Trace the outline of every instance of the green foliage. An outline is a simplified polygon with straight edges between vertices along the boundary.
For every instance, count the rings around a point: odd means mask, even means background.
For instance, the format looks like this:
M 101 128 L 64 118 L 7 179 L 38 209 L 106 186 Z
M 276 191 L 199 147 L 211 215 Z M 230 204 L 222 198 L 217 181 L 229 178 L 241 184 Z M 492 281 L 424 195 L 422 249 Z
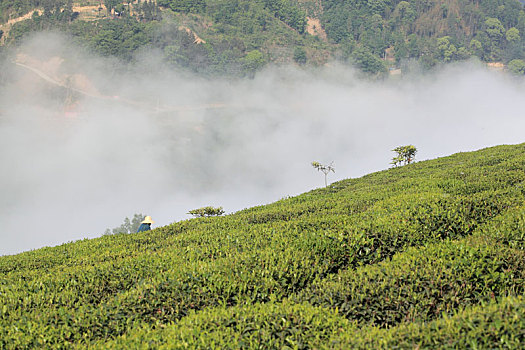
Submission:
M 254 73 L 266 63 L 263 54 L 258 50 L 253 50 L 249 52 L 248 52 L 244 58 L 243 61 L 243 66 L 246 71 L 252 73 Z
M 455 45 L 450 42 L 451 37 L 450 39 L 449 35 L 444 37 L 440 38 L 437 39 L 437 46 L 439 57 L 443 62 L 449 62 L 456 59 L 458 51 Z
M 298 300 L 325 307 L 336 308 L 340 314 L 351 320 L 383 327 L 389 327 L 403 322 L 426 321 L 438 318 L 444 313 L 449 313 L 459 307 L 483 301 L 489 301 L 496 297 L 510 295 L 522 295 L 525 291 L 525 254 L 491 243 L 493 245 L 480 244 L 474 240 L 469 239 L 428 245 L 417 249 L 412 248 L 403 253 L 394 256 L 391 260 L 354 270 L 345 270 L 327 280 L 315 283 L 309 288 L 299 294 Z
M 293 57 L 294 61 L 299 64 L 305 64 L 307 61 L 307 57 L 305 49 L 301 47 L 296 47 L 294 50 Z
M 490 237 L 500 243 L 522 251 L 525 251 L 525 207 L 521 206 L 520 207 L 507 211 L 482 227 L 479 234 L 483 237 Z
M 330 342 L 332 348 L 387 349 L 397 348 L 406 349 L 418 348 L 431 349 L 518 349 L 522 348 L 525 341 L 522 330 L 525 326 L 525 302 L 521 296 L 483 303 L 479 306 L 459 310 L 451 315 L 446 315 L 442 318 L 428 323 L 407 323 L 388 329 L 381 329 L 374 327 L 366 327 L 356 332 L 343 333 L 341 336 L 333 338 Z
M 404 165 L 409 164 L 415 160 L 415 156 L 417 152 L 417 150 L 415 146 L 411 145 L 406 145 L 408 146 L 399 146 L 391 151 L 396 152 L 396 156 L 394 157 L 393 158 L 391 163 L 395 167 L 404 164 Z
M 191 210 L 187 213 L 197 217 L 204 217 L 215 216 L 219 216 L 224 214 L 224 211 L 222 207 L 216 207 L 209 206 L 205 207 Z
M 503 26 L 500 21 L 496 18 L 489 18 L 484 22 L 485 28 L 485 30 L 490 38 L 494 41 L 496 41 L 496 42 L 501 40 L 505 31 Z
M 472 39 L 469 45 L 471 49 L 474 53 L 475 54 L 480 57 L 482 56 L 483 48 L 483 47 L 480 41 L 475 39 Z
M 306 17 L 304 12 L 300 9 L 295 1 L 287 0 L 263 0 L 263 2 L 273 15 L 278 18 L 300 33 L 304 33 L 306 24 Z
M 112 13 L 112 9 L 113 11 L 119 3 L 119 1 L 117 0 L 104 0 L 104 5 L 106 6 L 107 12 L 108 15 Z
M 146 47 L 155 48 L 164 53 L 166 62 L 170 65 L 207 75 L 254 76 L 255 72 L 271 62 L 309 64 L 314 65 L 323 64 L 334 58 L 355 66 L 372 77 L 383 77 L 392 65 L 400 67 L 408 61 L 418 61 L 423 68 L 430 69 L 438 64 L 467 59 L 474 55 L 486 62 L 500 61 L 506 64 L 514 60 L 525 60 L 525 39 L 522 34 L 525 30 L 525 10 L 517 0 L 480 1 L 466 0 L 450 2 L 421 0 L 400 1 L 396 0 L 325 0 L 321 6 L 316 1 L 280 0 L 174 0 L 144 1 L 133 4 L 133 11 L 129 12 L 124 4 L 109 0 L 104 1 L 109 11 L 104 18 L 91 21 L 79 21 L 79 14 L 72 11 L 72 2 L 63 0 L 18 0 L 0 2 L 0 22 L 30 13 L 36 8 L 43 8 L 43 15 L 35 15 L 29 20 L 18 22 L 4 36 L 8 45 L 16 44 L 30 32 L 53 29 L 65 32 L 81 43 L 104 55 L 116 56 L 126 61 L 133 60 L 136 52 Z M 306 13 L 311 17 L 319 20 L 328 37 L 327 41 L 306 33 Z M 205 40 L 206 44 L 196 42 L 194 34 Z M 115 18 L 109 14 L 113 8 L 120 14 Z M 386 59 L 393 52 L 395 58 L 392 62 Z
M 125 233 L 127 234 L 132 233 L 136 233 L 141 223 L 144 219 L 146 215 L 140 214 L 134 214 L 133 218 L 130 220 L 127 216 L 124 220 L 123 224 L 118 227 L 114 228 L 111 231 L 109 228 L 105 230 L 104 234 L 106 235 L 113 234 L 120 234 Z
M 518 42 L 521 40 L 520 33 L 518 29 L 514 27 L 513 27 L 506 31 L 506 40 L 511 43 Z
M 161 3 L 162 6 L 169 6 L 172 10 L 177 12 L 192 13 L 203 13 L 206 8 L 206 0 L 163 0 Z
M 440 62 L 448 62 L 465 59 L 473 54 L 486 61 L 505 60 L 524 58 L 522 37 L 516 36 L 516 30 L 523 31 L 525 23 L 525 13 L 522 6 L 516 0 L 488 1 L 456 1 L 449 3 L 416 0 L 402 1 L 352 1 L 325 0 L 323 4 L 322 20 L 329 38 L 337 43 L 342 43 L 351 38 L 358 41 L 359 45 L 373 54 L 376 58 L 382 58 L 385 51 L 389 47 L 394 49 L 396 64 L 401 64 L 404 59 L 416 59 L 425 67 L 429 68 Z M 506 40 L 506 34 L 510 29 L 509 40 Z M 472 50 L 471 43 L 476 45 L 476 50 Z
M 427 323 L 407 323 L 387 329 L 370 326 L 359 328 L 342 318 L 335 312 L 331 312 L 325 309 L 312 307 L 307 304 L 271 303 L 249 307 L 220 308 L 190 315 L 179 323 L 159 329 L 144 328 L 126 337 L 119 337 L 113 342 L 96 344 L 95 348 L 129 348 L 141 343 L 144 348 L 202 348 L 259 349 L 263 343 L 268 348 L 288 348 L 307 349 L 311 348 L 352 349 L 432 348 L 451 349 L 476 347 L 486 349 L 502 348 L 519 349 L 523 343 L 523 336 L 520 331 L 525 327 L 525 302 L 522 297 L 513 297 L 484 303 L 480 306 L 465 308 L 449 316 Z
M 519 75 L 524 75 L 525 73 L 525 61 L 521 59 L 517 59 L 510 61 L 508 65 L 508 69 L 514 74 Z
M 351 62 L 358 68 L 364 72 L 373 75 L 380 76 L 386 74 L 387 70 L 385 63 L 371 52 L 367 49 L 362 47 L 363 48 L 357 48 L 352 54 L 351 58 Z
M 175 325 L 171 325 L 161 330 L 155 330 L 147 328 L 135 333 L 129 337 L 121 337 L 110 343 L 100 343 L 99 347 L 125 348 L 138 343 L 147 344 L 151 348 L 179 348 L 183 343 L 185 348 L 198 348 L 207 347 L 237 349 L 259 349 L 263 343 L 265 348 L 277 349 L 288 348 L 295 348 L 300 349 L 311 348 L 314 344 L 321 345 L 331 339 L 340 336 L 344 329 L 351 328 L 351 324 L 332 311 L 314 307 L 308 304 L 296 304 L 285 301 L 281 303 L 256 304 L 252 306 L 238 306 L 230 308 L 217 308 L 198 313 L 192 313 Z
M 145 25 L 130 18 L 116 21 L 114 20 L 104 20 L 99 22 L 99 26 L 96 33 L 90 33 L 89 43 L 91 47 L 101 54 L 107 56 L 118 56 L 127 59 L 131 59 L 135 51 L 147 43 L 148 34 L 145 31 Z
M 214 0 L 164 0 L 156 2 L 145 1 L 133 4 L 133 11 L 128 12 L 124 5 L 109 0 L 105 2 L 109 13 L 102 13 L 107 17 L 91 21 L 79 21 L 77 13 L 66 16 L 66 5 L 59 7 L 52 6 L 42 15 L 15 24 L 9 33 L 7 43 L 11 45 L 20 42 L 22 38 L 32 32 L 47 29 L 57 29 L 71 35 L 77 43 L 87 46 L 102 55 L 119 57 L 124 61 L 133 60 L 136 52 L 146 46 L 157 48 L 164 53 L 168 64 L 207 75 L 252 76 L 268 62 L 272 60 L 280 60 L 289 62 L 293 60 L 292 50 L 284 57 L 270 57 L 270 47 L 286 47 L 296 43 L 302 43 L 307 46 L 314 46 L 321 51 L 316 56 L 324 56 L 329 45 L 303 35 L 306 23 L 305 14 L 294 0 L 260 1 L 238 0 L 234 1 Z M 111 9 L 116 9 L 119 14 L 117 18 L 110 16 Z M 195 40 L 197 35 L 204 39 L 205 44 Z M 165 16 L 161 16 L 161 9 Z
M 465 347 L 470 343 L 485 348 L 497 348 L 500 343 L 516 349 L 523 343 L 523 305 L 525 260 L 523 248 L 525 161 L 525 144 L 513 146 L 501 146 L 413 164 L 334 183 L 330 186 L 263 206 L 243 210 L 227 216 L 209 217 L 182 221 L 144 233 L 104 236 L 0 258 L 0 349 L 64 348 L 181 348 L 258 348 L 267 344 L 277 348 L 412 348 L 414 344 L 432 348 Z

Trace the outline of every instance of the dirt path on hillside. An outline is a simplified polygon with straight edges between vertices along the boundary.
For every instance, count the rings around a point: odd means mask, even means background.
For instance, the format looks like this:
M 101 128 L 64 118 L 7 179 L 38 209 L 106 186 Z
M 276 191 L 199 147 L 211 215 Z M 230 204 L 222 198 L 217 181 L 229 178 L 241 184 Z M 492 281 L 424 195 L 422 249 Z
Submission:
M 72 8 L 73 12 L 79 12 L 79 18 L 84 21 L 93 21 L 99 19 L 106 18 L 107 10 L 106 6 L 103 4 L 98 5 L 94 5 L 82 6 L 74 5 Z M 44 12 L 40 9 L 36 9 L 24 15 L 10 20 L 4 24 L 0 24 L 0 29 L 4 32 L 2 37 L 0 41 L 0 44 L 4 43 L 9 34 L 9 31 L 12 25 L 18 22 L 30 19 L 35 11 L 40 15 Z M 207 42 L 197 35 L 194 31 L 189 28 L 185 26 L 180 26 L 178 30 L 185 30 L 189 35 L 193 36 L 195 44 L 203 44 Z M 133 4 L 137 4 L 137 0 L 130 3 L 130 11 L 133 11 Z
M 104 95 L 99 92 L 87 76 L 80 74 L 61 74 L 60 69 L 63 59 L 59 57 L 54 57 L 45 62 L 37 60 L 27 55 L 22 54 L 18 54 L 16 60 L 12 63 L 34 74 L 40 78 L 51 84 L 71 91 L 87 97 L 129 105 L 140 108 L 150 113 L 179 112 L 184 112 L 200 110 L 231 108 L 236 106 L 227 105 L 222 103 L 214 103 L 199 105 L 186 105 L 174 106 L 153 104 L 146 101 L 136 101 L 120 96 Z
M 40 15 L 44 12 L 40 9 L 35 9 L 30 12 L 24 15 L 17 18 L 12 19 L 8 20 L 9 21 L 1 26 L 5 26 L 4 25 L 10 26 L 18 22 L 28 19 L 30 19 L 35 11 Z
M 197 44 L 201 44 L 206 43 L 206 41 L 200 38 L 194 31 L 187 27 L 183 26 L 179 26 L 179 28 L 178 29 L 182 31 L 182 30 L 186 31 L 189 35 L 193 36 L 194 40 L 193 43 Z
M 85 12 L 91 10 L 97 12 L 100 7 L 102 12 L 102 10 L 106 10 L 106 8 L 104 4 L 100 4 L 102 5 L 92 6 L 73 6 L 73 12 Z
M 106 8 L 104 4 L 99 5 L 81 6 L 73 6 L 72 8 L 74 12 L 78 12 L 80 17 L 84 20 L 95 20 L 97 15 L 99 14 L 99 7 L 101 7 L 100 13 L 106 13 Z M 16 18 L 10 19 L 5 23 L 0 25 L 0 29 L 4 32 L 2 37 L 0 41 L 0 44 L 4 43 L 9 34 L 12 25 L 22 21 L 30 19 L 35 11 L 41 16 L 44 10 L 37 8 L 32 10 L 24 15 Z
M 40 9 L 36 9 L 22 16 L 12 19 L 8 20 L 5 24 L 0 24 L 0 30 L 4 31 L 3 32 L 3 34 L 0 40 L 0 44 L 3 44 L 8 35 L 12 25 L 25 20 L 30 19 L 35 11 L 40 15 L 44 12 Z

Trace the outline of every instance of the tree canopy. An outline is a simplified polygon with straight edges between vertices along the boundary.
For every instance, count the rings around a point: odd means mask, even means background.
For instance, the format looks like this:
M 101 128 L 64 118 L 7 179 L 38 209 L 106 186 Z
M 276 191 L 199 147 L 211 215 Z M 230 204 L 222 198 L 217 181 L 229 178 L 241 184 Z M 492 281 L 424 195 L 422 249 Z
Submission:
M 204 74 L 241 75 L 252 75 L 268 63 L 321 64 L 335 58 L 352 65 L 372 76 L 382 76 L 391 68 L 400 67 L 404 62 L 415 61 L 427 68 L 446 63 L 475 57 L 486 62 L 509 62 L 525 59 L 525 13 L 523 4 L 516 0 L 460 0 L 440 1 L 418 0 L 324 0 L 321 7 L 315 0 L 178 0 L 140 1 L 136 3 L 107 0 L 103 2 L 106 9 L 93 18 L 87 19 L 74 12 L 72 0 L 11 0 L 0 2 L 0 23 L 30 13 L 36 9 L 43 9 L 30 18 L 14 24 L 8 31 L 0 32 L 6 45 L 16 45 L 27 33 L 49 29 L 59 30 L 102 55 L 118 57 L 125 61 L 133 60 L 137 51 L 145 47 L 155 48 L 163 53 L 166 64 Z M 90 0 L 74 6 L 100 4 Z M 319 30 L 326 34 L 326 38 L 319 35 Z

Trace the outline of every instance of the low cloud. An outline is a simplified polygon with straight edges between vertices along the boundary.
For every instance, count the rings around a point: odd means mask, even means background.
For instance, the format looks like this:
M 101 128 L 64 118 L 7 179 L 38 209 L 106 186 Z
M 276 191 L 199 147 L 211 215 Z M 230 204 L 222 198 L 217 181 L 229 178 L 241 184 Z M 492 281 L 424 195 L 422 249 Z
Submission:
M 375 82 L 359 79 L 353 70 L 335 64 L 312 71 L 289 67 L 271 67 L 246 80 L 206 79 L 164 68 L 158 58 L 146 55 L 132 67 L 122 67 L 115 61 L 92 56 L 72 46 L 58 35 L 39 34 L 5 60 L 0 93 L 0 185 L 1 254 L 9 254 L 83 238 L 99 237 L 105 229 L 120 225 L 124 217 L 140 212 L 152 216 L 158 226 L 187 218 L 188 210 L 208 205 L 221 206 L 228 212 L 298 194 L 324 185 L 323 175 L 310 166 L 314 160 L 324 163 L 335 162 L 336 173 L 328 176 L 330 182 L 388 168 L 395 146 L 413 144 L 419 149 L 417 159 L 422 160 L 495 145 L 522 143 L 525 123 L 520 104 L 525 88 L 524 81 L 473 63 L 451 65 L 436 73 Z

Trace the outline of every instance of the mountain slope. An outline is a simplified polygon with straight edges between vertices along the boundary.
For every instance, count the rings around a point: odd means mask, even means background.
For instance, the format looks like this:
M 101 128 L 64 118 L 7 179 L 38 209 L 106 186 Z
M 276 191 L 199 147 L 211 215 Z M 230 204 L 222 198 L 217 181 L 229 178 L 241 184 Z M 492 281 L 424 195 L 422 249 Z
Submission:
M 40 12 L 29 19 L 14 24 L 3 37 L 9 45 L 18 42 L 30 32 L 51 29 L 59 29 L 100 54 L 117 56 L 128 61 L 144 48 L 155 48 L 161 52 L 166 63 L 205 74 L 238 75 L 249 75 L 269 63 L 290 63 L 319 65 L 335 59 L 357 66 L 365 72 L 376 75 L 384 74 L 388 68 L 408 67 L 410 62 L 416 61 L 428 68 L 444 63 L 476 57 L 482 61 L 510 63 L 518 73 L 525 57 L 525 12 L 519 0 L 372 0 L 368 1 L 316 0 L 234 0 L 160 0 L 156 2 L 126 2 L 108 1 L 96 11 L 91 7 L 100 5 L 97 1 L 76 4 L 59 0 L 48 0 L 43 3 L 29 0 L 19 3 L 12 0 L 2 2 L 0 17 L 6 23 L 8 19 L 31 14 L 33 10 L 39 8 Z M 91 15 L 83 11 L 79 5 L 88 6 Z
M 525 282 L 524 223 L 525 145 L 501 146 L 408 165 L 341 182 L 265 206 L 251 208 L 223 217 L 188 220 L 140 234 L 106 236 L 0 258 L 0 348 L 134 347 L 173 348 L 185 344 L 192 348 L 225 347 L 256 347 L 262 343 L 271 348 L 292 347 L 331 347 L 404 345 L 411 347 L 428 339 L 439 329 L 438 345 L 447 345 L 456 333 L 469 328 L 465 343 L 494 347 L 504 341 L 516 349 L 524 344 L 522 307 Z M 368 334 L 383 334 L 381 339 Z

